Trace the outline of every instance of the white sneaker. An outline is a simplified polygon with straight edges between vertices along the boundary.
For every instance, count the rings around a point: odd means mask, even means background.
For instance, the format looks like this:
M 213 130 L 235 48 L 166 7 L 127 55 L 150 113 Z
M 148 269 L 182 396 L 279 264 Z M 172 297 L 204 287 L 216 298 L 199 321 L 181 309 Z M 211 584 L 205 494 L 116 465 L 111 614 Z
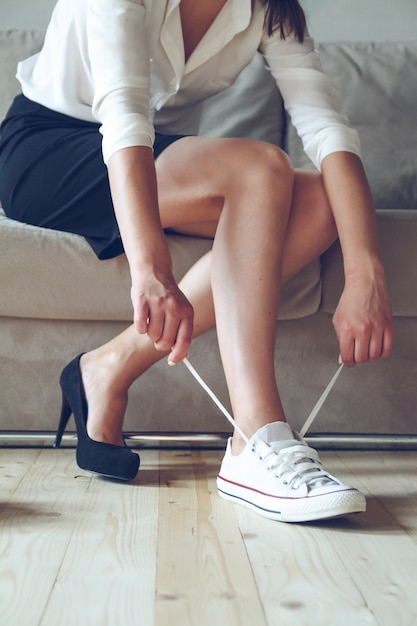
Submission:
M 277 422 L 267 425 L 256 432 L 240 455 L 232 455 L 230 438 L 217 480 L 219 495 L 228 500 L 242 504 L 270 519 L 288 522 L 302 522 L 336 517 L 365 511 L 366 507 L 365 497 L 357 490 L 343 484 L 323 469 L 316 451 L 309 446 L 285 422 Z

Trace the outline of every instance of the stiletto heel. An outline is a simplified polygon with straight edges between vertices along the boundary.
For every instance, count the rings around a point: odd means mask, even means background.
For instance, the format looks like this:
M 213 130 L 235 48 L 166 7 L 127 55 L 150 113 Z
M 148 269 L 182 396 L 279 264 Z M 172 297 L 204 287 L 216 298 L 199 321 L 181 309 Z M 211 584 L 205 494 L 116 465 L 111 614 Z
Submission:
M 87 432 L 86 426 L 88 414 L 88 408 L 83 389 L 80 368 L 81 353 L 63 369 L 60 379 L 63 399 L 60 419 L 55 440 L 55 447 L 59 447 L 63 433 L 71 415 L 74 415 L 77 433 L 77 446 L 76 457 L 78 466 L 82 469 L 120 480 L 131 480 L 136 476 L 140 462 L 139 455 L 133 452 L 126 446 L 118 446 L 97 441 L 90 438 Z
M 62 405 L 60 419 L 56 435 L 54 446 L 56 448 L 60 447 L 62 436 L 64 432 L 72 412 L 71 408 L 69 404 L 63 391 L 62 392 Z

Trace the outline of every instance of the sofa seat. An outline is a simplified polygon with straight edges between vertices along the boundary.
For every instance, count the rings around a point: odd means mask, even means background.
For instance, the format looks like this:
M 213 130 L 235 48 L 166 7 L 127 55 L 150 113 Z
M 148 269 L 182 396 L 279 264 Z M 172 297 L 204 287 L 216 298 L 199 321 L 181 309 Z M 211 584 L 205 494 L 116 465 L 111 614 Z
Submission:
M 0 206 L 0 316 L 22 318 L 45 319 L 131 322 L 133 314 L 130 298 L 130 280 L 128 264 L 125 255 L 103 261 L 98 260 L 85 240 L 80 236 L 20 223 L 6 217 Z M 312 263 L 289 282 L 284 291 L 280 315 L 282 319 L 295 319 L 314 314 L 319 308 L 321 297 L 320 264 L 318 260 Z M 198 258 L 211 249 L 212 240 L 169 234 L 167 238 L 174 265 L 175 275 L 178 281 Z

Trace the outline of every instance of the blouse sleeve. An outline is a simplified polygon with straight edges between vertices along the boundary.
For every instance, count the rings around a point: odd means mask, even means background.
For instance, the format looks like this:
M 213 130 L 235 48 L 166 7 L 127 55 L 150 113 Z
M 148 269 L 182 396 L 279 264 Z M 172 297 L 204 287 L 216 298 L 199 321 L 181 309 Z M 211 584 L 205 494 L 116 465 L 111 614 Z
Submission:
M 276 35 L 263 40 L 261 47 L 267 66 L 271 72 L 283 97 L 285 106 L 298 133 L 302 140 L 305 152 L 319 170 L 324 157 L 333 152 L 340 151 L 352 152 L 360 156 L 360 142 L 357 132 L 349 126 L 348 120 L 341 112 L 340 107 L 341 103 L 340 94 L 328 77 L 323 73 L 318 53 L 314 48 L 313 39 L 307 35 L 302 43 L 290 37 L 283 40 Z
M 92 109 L 94 116 L 101 125 L 100 130 L 103 136 L 103 156 L 106 164 L 112 154 L 120 149 L 136 145 L 153 146 L 154 130 L 149 113 L 150 89 L 150 63 L 145 34 L 145 10 L 140 0 L 88 0 L 87 17 L 87 32 L 88 52 L 94 89 Z

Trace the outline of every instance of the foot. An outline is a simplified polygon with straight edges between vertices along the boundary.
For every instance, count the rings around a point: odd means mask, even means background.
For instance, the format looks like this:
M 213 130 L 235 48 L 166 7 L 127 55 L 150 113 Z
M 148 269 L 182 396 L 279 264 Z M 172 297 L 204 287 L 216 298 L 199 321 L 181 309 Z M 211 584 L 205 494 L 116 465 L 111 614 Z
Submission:
M 303 522 L 336 517 L 365 511 L 366 506 L 365 497 L 357 490 L 344 484 L 323 469 L 317 452 L 309 446 L 285 422 L 274 422 L 258 430 L 240 454 L 236 455 L 232 453 L 230 439 L 217 481 L 219 495 L 226 499 L 242 504 L 264 516 L 274 520 L 290 522 Z
M 115 377 L 110 363 L 106 363 L 97 357 L 93 351 L 82 355 L 80 362 L 80 369 L 84 391 L 88 407 L 88 418 L 86 426 L 89 437 L 96 441 L 121 446 L 125 445 L 122 428 L 127 404 L 127 390 L 118 388 L 115 382 Z

